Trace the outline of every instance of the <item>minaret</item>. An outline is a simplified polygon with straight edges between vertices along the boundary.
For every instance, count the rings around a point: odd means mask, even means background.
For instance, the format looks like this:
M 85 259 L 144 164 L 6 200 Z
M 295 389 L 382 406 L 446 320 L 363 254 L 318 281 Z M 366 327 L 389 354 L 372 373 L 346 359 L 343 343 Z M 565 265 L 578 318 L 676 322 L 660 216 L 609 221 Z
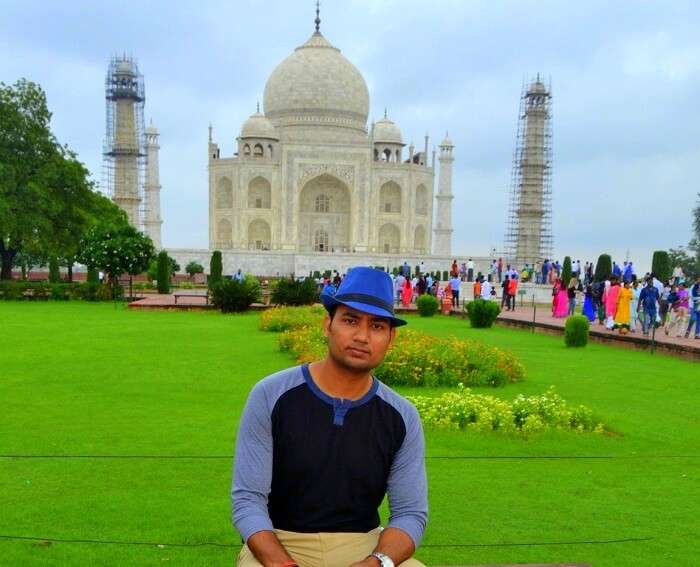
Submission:
M 143 225 L 140 210 L 142 204 L 143 182 L 143 169 L 145 154 L 143 146 L 143 110 L 145 99 L 143 78 L 134 59 L 126 56 L 111 58 L 105 84 L 106 98 L 107 130 L 103 155 L 105 164 L 106 183 L 107 189 L 114 202 L 126 212 L 130 224 L 141 231 Z
M 146 145 L 146 156 L 147 160 L 146 173 L 144 196 L 145 203 L 144 212 L 144 231 L 152 240 L 155 248 L 159 251 L 162 247 L 161 240 L 161 228 L 162 222 L 160 212 L 160 194 L 161 186 L 159 182 L 159 134 L 157 129 L 152 123 L 145 129 Z
M 454 146 L 447 133 L 445 139 L 439 144 L 440 154 L 439 159 L 440 165 L 438 187 L 438 192 L 435 198 L 437 202 L 436 223 L 434 231 L 434 254 L 442 256 L 451 256 L 452 219 L 452 202 L 453 198 L 452 189 L 452 169 L 454 160 L 453 153 Z

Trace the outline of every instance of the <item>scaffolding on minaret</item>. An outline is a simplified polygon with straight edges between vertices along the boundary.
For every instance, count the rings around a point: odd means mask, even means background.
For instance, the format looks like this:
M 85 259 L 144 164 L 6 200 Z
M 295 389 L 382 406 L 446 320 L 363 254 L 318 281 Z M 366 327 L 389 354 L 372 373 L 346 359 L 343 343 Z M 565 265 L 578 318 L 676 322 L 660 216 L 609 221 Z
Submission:
M 523 84 L 520 101 L 518 124 L 510 187 L 509 208 L 504 246 L 504 257 L 510 262 L 520 267 L 550 258 L 553 250 L 553 241 L 551 225 L 552 208 L 551 203 L 552 143 L 551 114 L 551 85 L 546 87 L 539 75 L 529 85 Z
M 112 57 L 109 64 L 105 84 L 106 116 L 106 131 L 103 149 L 103 183 L 109 197 L 126 212 L 129 222 L 139 230 L 144 230 L 144 219 L 149 217 L 148 202 L 144 197 L 146 164 L 147 157 L 144 118 L 145 91 L 143 76 L 139 71 L 135 58 L 126 55 Z

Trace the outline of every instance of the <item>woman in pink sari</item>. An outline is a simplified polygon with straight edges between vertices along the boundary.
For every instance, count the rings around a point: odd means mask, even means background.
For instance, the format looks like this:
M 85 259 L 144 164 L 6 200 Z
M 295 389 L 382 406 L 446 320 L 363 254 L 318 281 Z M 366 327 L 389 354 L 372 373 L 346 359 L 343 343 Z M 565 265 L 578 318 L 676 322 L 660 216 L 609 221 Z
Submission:
M 563 281 L 559 280 L 557 286 L 557 291 L 555 300 L 554 318 L 563 318 L 567 317 L 568 313 L 568 294 L 566 286 Z
M 613 279 L 610 286 L 605 293 L 604 299 L 606 318 L 606 327 L 612 330 L 614 326 L 614 318 L 616 313 L 618 297 L 620 289 L 619 281 L 617 279 Z
M 410 278 L 406 278 L 406 280 L 401 294 L 403 306 L 408 306 L 411 302 L 413 294 L 413 289 Z

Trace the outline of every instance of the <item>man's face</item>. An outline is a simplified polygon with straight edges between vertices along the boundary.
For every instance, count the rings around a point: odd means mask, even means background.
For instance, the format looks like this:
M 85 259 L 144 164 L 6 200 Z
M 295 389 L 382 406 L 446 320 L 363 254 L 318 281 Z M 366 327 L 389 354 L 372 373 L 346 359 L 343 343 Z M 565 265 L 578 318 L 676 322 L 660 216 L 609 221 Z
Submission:
M 395 330 L 390 324 L 388 319 L 355 310 L 343 305 L 339 305 L 332 320 L 328 314 L 324 321 L 324 333 L 328 340 L 329 353 L 336 363 L 348 370 L 360 373 L 365 373 L 379 366 L 383 360 L 386 352 L 394 340 Z

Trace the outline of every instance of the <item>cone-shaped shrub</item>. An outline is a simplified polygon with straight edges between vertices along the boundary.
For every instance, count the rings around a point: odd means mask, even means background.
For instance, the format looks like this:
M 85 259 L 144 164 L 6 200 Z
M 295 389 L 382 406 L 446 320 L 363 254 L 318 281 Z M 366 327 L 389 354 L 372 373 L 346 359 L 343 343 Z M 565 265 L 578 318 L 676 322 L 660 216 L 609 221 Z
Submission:
M 595 281 L 602 281 L 606 280 L 610 278 L 612 274 L 612 262 L 610 254 L 601 254 L 598 259 L 595 270 L 594 277 Z
M 222 279 L 223 270 L 222 259 L 222 253 L 218 250 L 213 252 L 210 263 L 210 274 L 208 279 L 208 283 L 210 287 L 215 284 L 220 282 Z
M 565 343 L 567 347 L 585 347 L 588 342 L 590 325 L 587 317 L 580 315 L 574 315 L 567 318 L 565 325 Z
M 670 278 L 672 274 L 672 268 L 668 252 L 664 251 L 654 251 L 652 259 L 652 271 L 659 280 L 666 283 Z
M 49 283 L 60 283 L 60 271 L 59 266 L 58 259 L 52 256 L 49 261 Z
M 157 255 L 157 285 L 158 293 L 165 294 L 170 293 L 170 267 L 169 258 L 167 252 L 164 250 Z

